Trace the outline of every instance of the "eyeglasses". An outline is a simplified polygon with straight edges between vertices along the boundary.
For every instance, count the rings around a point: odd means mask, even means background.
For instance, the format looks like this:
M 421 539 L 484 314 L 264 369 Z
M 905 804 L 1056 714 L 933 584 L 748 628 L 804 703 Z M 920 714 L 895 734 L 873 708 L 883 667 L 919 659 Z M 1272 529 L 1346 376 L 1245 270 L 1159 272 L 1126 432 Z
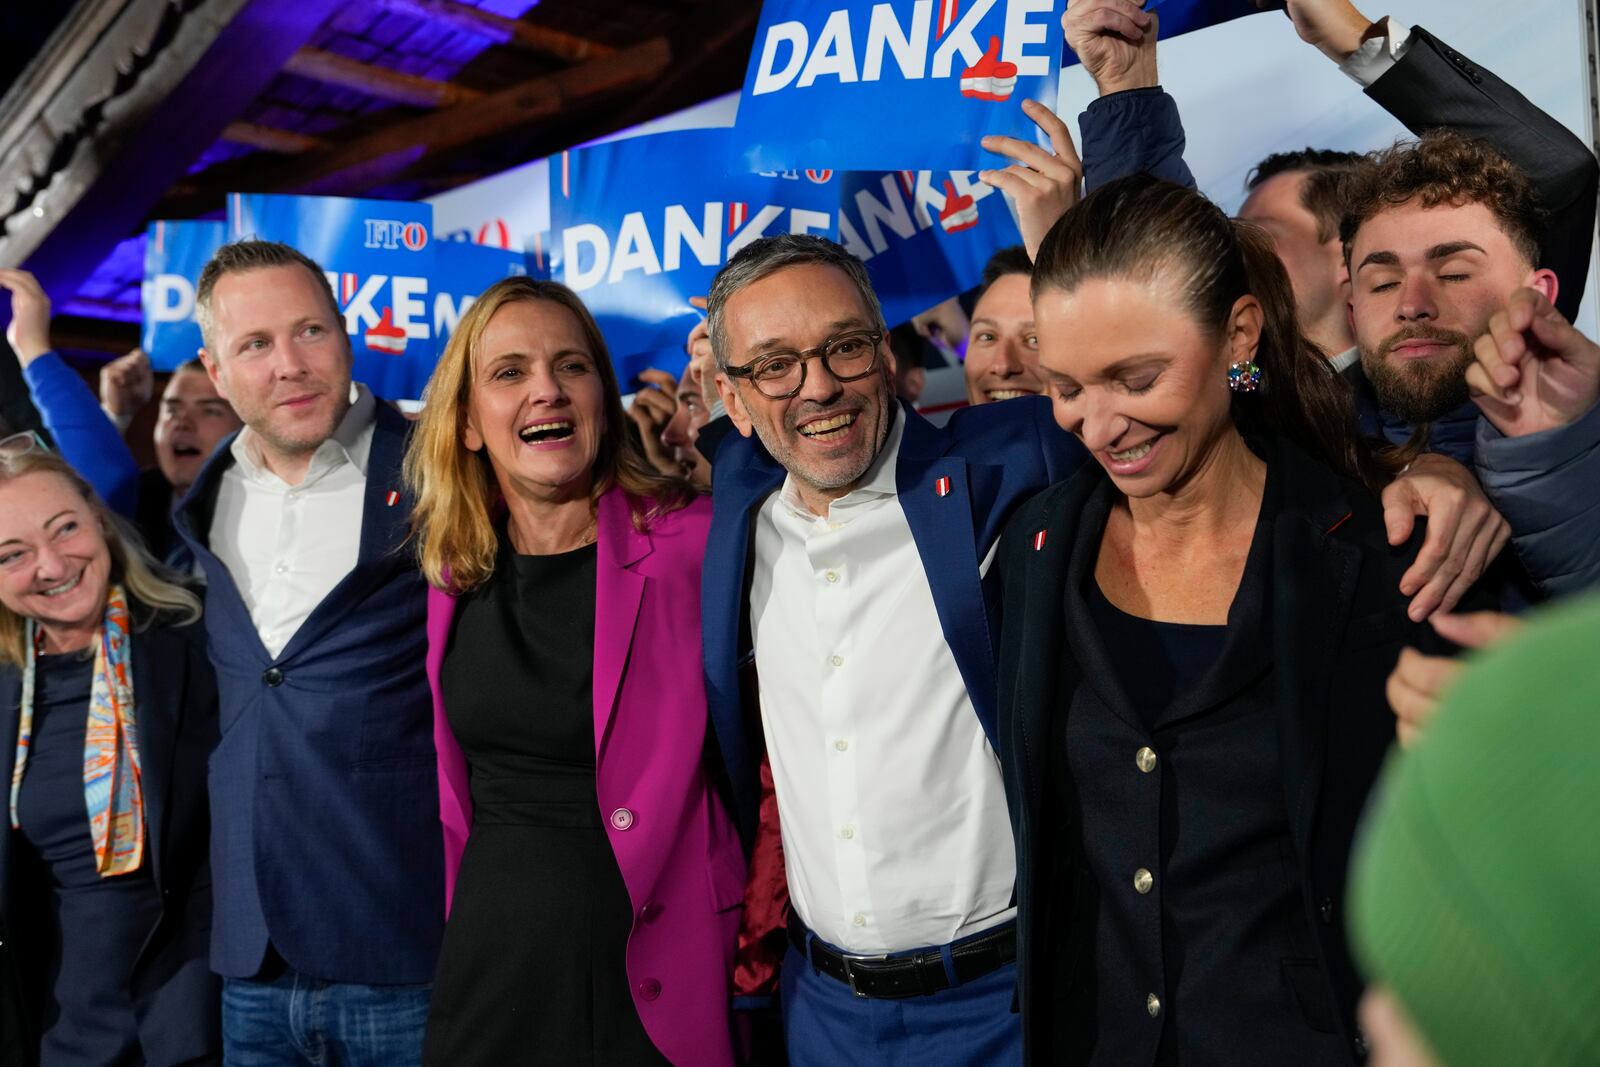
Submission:
M 9 462 L 35 452 L 48 453 L 50 448 L 36 431 L 23 431 L 0 439 L 0 462 Z
M 743 366 L 728 366 L 725 371 L 730 377 L 747 379 L 768 399 L 786 399 L 797 394 L 805 384 L 807 361 L 818 357 L 831 376 L 840 383 L 862 379 L 878 369 L 883 333 L 875 331 L 853 331 L 838 336 L 817 347 L 799 351 L 777 351 Z

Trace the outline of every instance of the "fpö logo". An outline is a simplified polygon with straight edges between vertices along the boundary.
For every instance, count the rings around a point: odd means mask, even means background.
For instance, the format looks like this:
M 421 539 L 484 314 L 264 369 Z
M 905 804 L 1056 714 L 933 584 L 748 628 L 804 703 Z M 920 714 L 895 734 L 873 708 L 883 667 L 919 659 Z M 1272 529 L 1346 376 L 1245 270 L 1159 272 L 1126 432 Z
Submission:
M 834 221 L 831 213 L 774 205 L 755 205 L 741 201 L 712 201 L 697 206 L 695 215 L 687 204 L 669 204 L 658 214 L 637 211 L 624 214 L 614 236 L 597 223 L 578 223 L 562 231 L 562 269 L 566 286 L 580 292 L 604 282 L 612 285 L 623 281 L 634 271 L 646 277 L 674 271 L 695 261 L 704 267 L 716 267 L 777 224 L 787 223 L 783 233 L 830 233 Z
M 1051 72 L 1051 58 L 1044 49 L 1055 0 L 915 0 L 911 3 L 875 3 L 867 14 L 858 8 L 827 12 L 819 25 L 795 19 L 770 25 L 762 42 L 751 92 L 752 97 L 792 88 L 804 89 L 820 83 L 875 83 L 887 77 L 906 80 L 953 79 L 961 96 L 999 102 L 1010 98 L 1019 76 L 1045 76 Z
M 372 249 L 421 251 L 427 245 L 429 237 L 426 226 L 419 222 L 403 222 L 398 220 L 376 219 L 366 219 L 364 248 Z

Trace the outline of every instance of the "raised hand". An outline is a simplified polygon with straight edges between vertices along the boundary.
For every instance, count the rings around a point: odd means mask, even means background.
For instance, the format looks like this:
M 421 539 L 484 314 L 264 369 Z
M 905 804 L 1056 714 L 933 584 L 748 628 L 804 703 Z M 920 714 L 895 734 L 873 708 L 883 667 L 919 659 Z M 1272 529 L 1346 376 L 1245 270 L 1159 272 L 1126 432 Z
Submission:
M 1512 295 L 1505 309 L 1491 317 L 1488 331 L 1474 343 L 1475 360 L 1465 372 L 1469 391 L 1484 416 L 1506 436 L 1517 437 L 1570 425 L 1600 402 L 1600 348 L 1565 320 L 1542 293 L 1532 289 L 1519 289 Z
M 984 137 L 981 143 L 985 149 L 1015 160 L 1015 164 L 1004 169 L 979 171 L 978 179 L 1005 192 L 1016 205 L 1019 226 L 1029 258 L 1035 258 L 1040 244 L 1054 223 L 1079 201 L 1082 195 L 1083 166 L 1067 125 L 1044 104 L 1027 99 L 1022 105 L 1024 111 L 1047 136 L 1054 150 L 1053 154 L 1032 143 L 1013 137 L 994 135 Z
M 1067 42 L 1095 82 L 1102 96 L 1127 89 L 1153 87 L 1158 84 L 1156 57 L 1158 18 L 1154 13 L 1144 11 L 1140 0 L 1069 0 L 1062 22 Z
M 148 356 L 137 348 L 102 367 L 99 382 L 101 405 L 107 411 L 120 418 L 132 418 L 148 403 L 153 394 L 153 374 Z
M 15 352 L 20 364 L 25 367 L 51 349 L 49 330 L 51 303 L 48 296 L 31 273 L 18 269 L 0 269 L 0 286 L 11 293 L 12 320 L 6 330 L 6 338 Z

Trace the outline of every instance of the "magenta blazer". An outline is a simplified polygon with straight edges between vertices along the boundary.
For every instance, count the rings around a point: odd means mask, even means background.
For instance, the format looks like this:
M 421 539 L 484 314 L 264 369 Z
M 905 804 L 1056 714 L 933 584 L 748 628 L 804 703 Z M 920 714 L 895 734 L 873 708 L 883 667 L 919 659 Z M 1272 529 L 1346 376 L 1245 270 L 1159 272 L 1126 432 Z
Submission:
M 655 1046 L 674 1064 L 730 1067 L 734 1063 L 730 1030 L 731 974 L 746 868 L 735 830 L 711 787 L 701 763 L 708 720 L 700 639 L 701 569 L 711 514 L 709 498 L 655 520 L 646 534 L 635 529 L 627 495 L 614 488 L 599 498 L 593 690 L 598 800 L 602 817 L 636 916 L 627 946 L 626 969 L 638 1015 Z M 454 597 L 434 588 L 429 595 L 427 672 L 434 699 L 440 809 L 444 837 L 447 911 L 473 818 L 468 768 L 446 717 L 439 680 L 455 604 Z

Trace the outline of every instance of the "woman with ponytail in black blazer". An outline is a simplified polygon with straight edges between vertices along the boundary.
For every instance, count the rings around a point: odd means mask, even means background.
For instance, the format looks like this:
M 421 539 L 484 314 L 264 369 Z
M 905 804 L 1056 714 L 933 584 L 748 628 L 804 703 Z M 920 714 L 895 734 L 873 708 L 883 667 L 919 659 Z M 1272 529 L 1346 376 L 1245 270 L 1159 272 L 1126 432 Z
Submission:
M 1364 799 L 1396 730 L 1383 687 L 1403 645 L 1429 642 L 1397 587 L 1422 538 L 1391 548 L 1377 495 L 1392 473 L 1354 432 L 1347 389 L 1298 330 L 1290 285 L 1266 238 L 1187 188 L 1138 176 L 1105 185 L 1066 215 L 1042 243 L 1032 289 L 1043 373 L 1059 424 L 1080 438 L 1098 462 L 1034 498 L 1012 519 L 1002 543 L 1001 739 L 1018 841 L 1020 998 L 1031 1063 L 1350 1064 L 1365 1055 L 1353 1018 L 1360 984 L 1345 949 L 1341 905 L 1350 840 Z

